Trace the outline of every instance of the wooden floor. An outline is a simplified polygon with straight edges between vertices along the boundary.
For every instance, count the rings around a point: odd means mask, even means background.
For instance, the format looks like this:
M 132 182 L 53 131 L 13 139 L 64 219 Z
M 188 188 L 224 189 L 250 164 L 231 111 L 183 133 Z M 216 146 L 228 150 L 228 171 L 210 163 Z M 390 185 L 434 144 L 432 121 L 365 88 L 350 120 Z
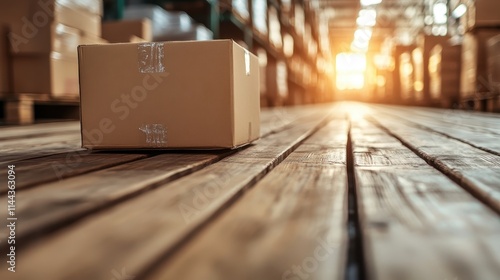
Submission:
M 0 240 L 1 262 L 0 279 L 83 280 L 111 279 L 240 280 L 291 279 L 466 280 L 499 280 L 500 273 L 500 116 L 458 111 L 350 103 L 283 109 L 267 109 L 262 112 L 262 137 L 258 142 L 235 151 L 117 152 L 89 152 L 80 148 L 79 123 L 72 122 L 0 128 Z M 15 211 L 13 216 L 6 211 L 8 165 L 15 165 L 16 178 Z M 12 217 L 16 217 L 15 240 L 16 273 L 8 272 L 7 256 L 11 245 L 7 245 L 8 225 Z

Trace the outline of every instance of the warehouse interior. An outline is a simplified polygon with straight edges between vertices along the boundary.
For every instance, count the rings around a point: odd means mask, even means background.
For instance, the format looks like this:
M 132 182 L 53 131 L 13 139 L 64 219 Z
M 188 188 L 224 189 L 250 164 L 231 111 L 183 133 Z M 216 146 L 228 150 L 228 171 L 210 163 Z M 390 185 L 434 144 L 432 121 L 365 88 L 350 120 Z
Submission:
M 47 120 L 78 119 L 79 95 L 77 45 L 156 41 L 232 39 L 259 57 L 261 107 L 291 106 L 349 100 L 389 104 L 407 105 L 496 112 L 500 111 L 500 23 L 499 2 L 494 0 L 234 0 L 24 0 L 20 1 L 1 1 L 0 10 L 0 123 L 5 124 L 24 124 Z
M 0 279 L 83 280 L 189 280 L 196 279 L 211 280 L 500 280 L 500 0 L 0 0 L 0 209 Z

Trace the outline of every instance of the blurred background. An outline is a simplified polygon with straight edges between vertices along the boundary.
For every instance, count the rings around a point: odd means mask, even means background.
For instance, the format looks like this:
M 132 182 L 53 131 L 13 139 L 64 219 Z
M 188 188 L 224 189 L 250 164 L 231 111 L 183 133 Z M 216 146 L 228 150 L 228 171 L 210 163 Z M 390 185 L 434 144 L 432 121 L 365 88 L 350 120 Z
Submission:
M 20 0 L 16 1 L 2 1 L 0 5 L 0 123 L 30 123 L 42 119 L 78 118 L 78 82 L 76 46 L 80 44 L 92 44 L 151 41 L 232 39 L 259 56 L 261 71 L 261 103 L 263 107 L 311 104 L 345 100 L 496 112 L 500 112 L 500 1 L 496 0 Z

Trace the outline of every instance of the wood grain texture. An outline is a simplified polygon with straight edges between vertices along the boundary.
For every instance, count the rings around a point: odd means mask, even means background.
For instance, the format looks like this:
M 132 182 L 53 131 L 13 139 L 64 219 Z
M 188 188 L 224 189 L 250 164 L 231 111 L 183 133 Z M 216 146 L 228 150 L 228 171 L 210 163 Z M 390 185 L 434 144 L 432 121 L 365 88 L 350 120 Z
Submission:
M 72 178 L 42 185 L 32 189 L 17 193 L 17 202 L 16 213 L 22 223 L 17 229 L 17 239 L 33 238 L 46 232 L 74 221 L 79 218 L 127 198 L 164 183 L 174 180 L 204 167 L 227 155 L 227 152 L 223 152 L 199 153 L 168 153 L 119 165 L 114 167 Z M 0 214 L 0 219 L 6 219 L 7 212 L 3 211 Z M 8 199 L 3 195 L 2 199 Z
M 214 216 L 226 207 L 247 189 L 258 181 L 305 139 L 325 122 L 323 117 L 329 112 L 320 112 L 315 116 L 278 133 L 272 134 L 260 140 L 257 145 L 250 146 L 199 171 L 153 190 L 83 221 L 69 228 L 57 232 L 24 250 L 19 256 L 19 263 L 30 263 L 29 269 L 21 270 L 15 275 L 17 279 L 31 279 L 40 275 L 46 275 L 48 279 L 103 279 L 109 277 L 112 270 L 124 268 L 134 276 L 148 269 L 150 265 L 172 250 Z M 131 188 L 129 184 L 116 186 L 106 175 L 100 181 L 108 180 L 110 188 Z M 90 191 L 86 188 L 81 190 L 103 201 L 103 192 Z M 134 169 L 130 173 L 129 178 L 140 178 Z M 0 279 L 11 275 L 4 271 L 0 271 Z M 85 196 L 74 193 L 76 201 Z M 143 180 L 147 181 L 151 177 L 144 173 Z
M 23 160 L 8 162 L 16 166 L 17 175 L 16 180 L 16 190 L 19 191 L 26 188 L 54 181 L 61 180 L 71 177 L 121 164 L 147 157 L 147 153 L 116 153 L 92 152 L 88 150 L 80 150 L 76 151 Z M 0 194 L 5 194 L 8 189 L 0 189 Z
M 347 199 L 346 148 L 348 124 L 345 120 L 334 121 L 310 138 L 267 175 L 233 207 L 229 209 L 194 240 L 188 244 L 177 254 L 157 266 L 157 270 L 148 279 L 281 279 L 343 279 L 346 260 L 347 222 Z
M 423 158 L 430 162 L 437 168 L 485 202 L 500 214 L 500 156 L 498 156 L 474 147 L 462 142 L 422 128 L 416 125 L 398 120 L 383 114 L 374 114 L 371 118 L 372 122 L 377 124 L 389 131 L 409 147 L 410 147 Z
M 500 156 L 500 118 L 493 115 L 478 114 L 473 112 L 454 110 L 441 110 L 437 111 L 419 110 L 412 110 L 404 111 L 399 107 L 377 106 L 377 111 L 389 114 L 392 119 L 401 119 L 412 124 L 425 129 L 442 134 L 461 141 L 473 146 L 495 154 Z
M 149 156 L 144 153 L 130 153 L 126 154 L 97 152 L 93 153 L 87 150 L 80 150 L 71 152 L 13 162 L 17 167 L 17 190 L 36 185 L 37 189 L 25 193 L 19 194 L 22 200 L 18 205 L 18 212 L 23 219 L 23 226 L 18 229 L 18 238 L 25 238 L 37 236 L 79 218 L 120 201 L 162 183 L 168 182 L 195 171 L 231 153 L 226 151 L 218 152 L 186 152 L 172 151 L 156 157 L 141 161 L 125 164 L 125 163 Z M 312 114 L 312 109 L 299 110 L 294 111 L 290 110 L 280 110 L 278 121 L 275 110 L 265 110 L 269 113 L 262 118 L 264 131 L 271 133 L 276 133 L 290 126 L 289 122 L 293 122 Z M 92 171 L 99 171 L 75 178 L 60 181 L 67 178 L 84 174 Z M 123 164 L 113 168 L 105 169 L 119 164 Z M 50 184 L 46 182 L 60 180 Z M 280 117 L 286 114 L 286 118 Z
M 374 105 L 373 107 L 378 111 L 382 109 L 389 111 L 396 111 L 401 113 L 402 115 L 413 116 L 424 119 L 431 120 L 454 126 L 459 126 L 469 130 L 483 131 L 487 133 L 491 133 L 496 134 L 500 133 L 500 115 L 497 114 L 485 113 L 474 111 L 470 111 L 454 109 L 447 109 L 449 110 L 431 108 L 405 107 L 396 106 Z
M 43 136 L 34 138 L 5 140 L 0 142 L 0 164 L 5 164 L 9 162 L 38 157 L 59 153 L 70 152 L 82 150 L 81 145 L 80 134 L 76 132 L 75 133 L 61 134 Z
M 500 246 L 500 220 L 496 214 L 440 172 L 415 155 L 399 141 L 372 124 L 362 120 L 353 122 L 352 133 L 358 203 L 364 244 L 366 269 L 371 280 L 414 280 L 429 279 L 433 280 L 454 279 L 497 279 L 500 274 L 500 255 L 497 250 Z M 370 144 L 375 142 L 380 146 L 375 148 Z
M 76 121 L 70 121 L 66 122 L 48 123 L 32 125 L 16 126 L 0 127 L 0 141 L 11 139 L 21 139 L 32 138 L 49 135 L 52 135 L 60 133 L 80 133 L 80 123 Z

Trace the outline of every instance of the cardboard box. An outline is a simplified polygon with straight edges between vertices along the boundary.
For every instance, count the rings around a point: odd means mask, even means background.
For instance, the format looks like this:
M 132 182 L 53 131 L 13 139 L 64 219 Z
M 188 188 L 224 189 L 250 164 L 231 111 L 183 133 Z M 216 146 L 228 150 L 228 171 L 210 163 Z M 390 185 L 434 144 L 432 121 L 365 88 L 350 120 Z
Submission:
M 62 5 L 88 13 L 102 16 L 103 12 L 103 5 L 102 0 L 55 0 L 61 5 Z
M 11 30 L 10 39 L 12 52 L 17 53 L 23 53 L 44 52 L 47 50 L 40 50 L 36 47 L 43 49 L 52 38 L 50 36 L 55 25 L 60 24 L 80 30 L 83 35 L 100 37 L 101 33 L 101 20 L 100 16 L 86 13 L 58 4 L 53 0 L 21 0 L 17 1 L 4 1 L 0 2 L 0 22 L 9 25 Z
M 11 62 L 10 61 L 9 50 L 8 52 L 9 46 L 8 37 L 7 37 L 9 30 L 7 26 L 0 24 L 0 93 L 5 93 L 11 91 L 10 84 L 10 80 L 11 75 L 10 66 Z
M 59 53 L 54 52 L 40 55 L 17 55 L 12 57 L 13 65 L 13 91 L 19 93 L 49 93 L 53 96 L 57 97 L 66 96 L 78 96 L 78 61 L 76 55 L 63 55 Z
M 490 29 L 486 29 L 484 30 L 477 30 L 474 33 L 470 32 L 465 34 L 462 45 L 462 54 L 461 58 L 462 60 L 460 92 L 461 97 L 469 97 L 479 92 L 483 93 L 492 91 L 488 83 L 488 72 L 487 41 L 491 38 L 497 35 L 500 35 L 500 30 Z
M 93 38 L 92 43 L 102 43 L 108 41 L 101 39 L 95 35 L 83 33 L 81 30 L 67 26 L 63 24 L 54 22 L 46 27 L 40 28 L 38 34 L 33 39 L 26 41 L 26 43 L 17 45 L 16 47 L 12 46 L 11 51 L 12 54 L 46 54 L 51 52 L 68 53 L 75 55 L 77 54 L 77 46 L 83 44 L 89 44 L 88 40 L 84 40 L 84 38 Z
M 495 92 L 500 93 L 500 34 L 489 39 L 487 43 L 488 45 L 488 74 L 489 82 Z
M 152 41 L 152 30 L 151 21 L 147 18 L 140 20 L 128 20 L 118 21 L 102 22 L 102 37 L 111 43 L 122 43 L 129 42 L 136 37 L 141 38 L 146 41 Z
M 465 4 L 467 8 L 466 14 L 460 18 L 461 24 L 466 28 L 464 29 L 469 30 L 480 27 L 494 26 L 498 26 L 500 23 L 499 3 L 498 0 L 462 0 L 461 3 Z
M 259 66 L 258 58 L 230 40 L 215 40 L 217 41 L 107 44 L 79 46 L 79 66 L 81 101 L 82 146 L 91 149 L 172 149 L 183 148 L 204 149 L 233 148 L 247 144 L 260 137 Z

